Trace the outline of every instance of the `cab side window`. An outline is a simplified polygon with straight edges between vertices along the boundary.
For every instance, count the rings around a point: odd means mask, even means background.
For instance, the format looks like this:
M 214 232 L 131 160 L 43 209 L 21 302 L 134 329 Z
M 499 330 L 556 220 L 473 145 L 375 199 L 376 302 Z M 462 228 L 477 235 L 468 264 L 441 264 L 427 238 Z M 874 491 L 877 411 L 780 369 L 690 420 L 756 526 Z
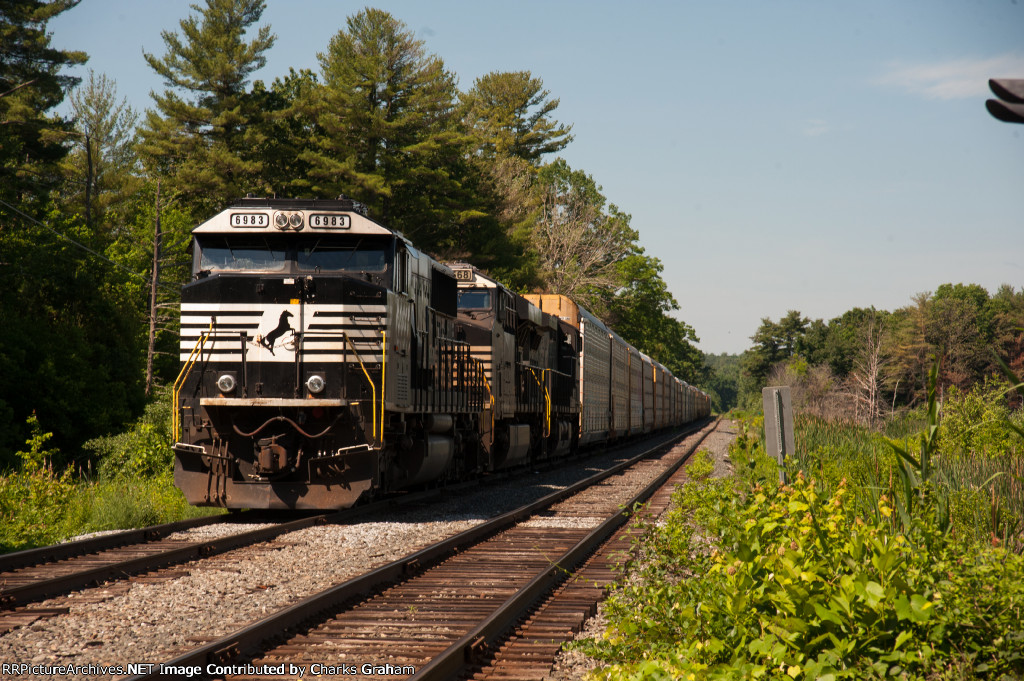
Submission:
M 409 255 L 407 250 L 400 244 L 397 249 L 395 261 L 395 280 L 394 285 L 397 292 L 409 294 L 408 277 L 409 263 L 408 261 Z

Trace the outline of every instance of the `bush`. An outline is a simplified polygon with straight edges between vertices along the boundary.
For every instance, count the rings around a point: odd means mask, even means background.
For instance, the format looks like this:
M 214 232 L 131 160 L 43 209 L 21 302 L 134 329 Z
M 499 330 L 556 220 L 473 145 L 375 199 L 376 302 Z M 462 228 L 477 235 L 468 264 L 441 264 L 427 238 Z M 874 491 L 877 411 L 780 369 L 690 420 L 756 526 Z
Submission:
M 940 428 L 940 446 L 944 455 L 949 456 L 971 455 L 976 457 L 993 458 L 1005 457 L 1014 454 L 1022 442 L 1010 426 L 1010 413 L 1005 396 L 1005 386 L 987 379 L 983 384 L 977 385 L 967 392 L 960 391 L 954 385 L 949 388 L 943 406 L 943 416 Z
M 0 477 L 0 552 L 12 551 L 57 541 L 65 536 L 69 522 L 69 503 L 75 494 L 76 488 L 70 467 L 59 473 L 54 470 L 52 461 L 60 452 L 45 448 L 46 442 L 52 437 L 52 433 L 44 433 L 34 412 L 27 420 L 31 435 L 26 442 L 28 449 L 16 453 L 21 463 L 18 471 Z
M 133 528 L 224 512 L 220 509 L 197 508 L 188 505 L 183 495 L 173 484 L 170 449 L 167 436 L 165 403 L 157 403 L 148 408 L 142 420 L 129 432 L 92 441 L 91 448 L 101 454 L 101 481 L 91 482 L 76 477 L 70 468 L 59 473 L 53 469 L 52 461 L 59 453 L 45 447 L 52 435 L 44 432 L 34 415 L 27 420 L 32 434 L 27 443 L 27 450 L 16 454 L 22 462 L 18 470 L 0 477 L 0 553 L 54 543 L 76 535 L 94 531 Z
M 957 668 L 984 679 L 1024 671 L 1024 558 L 991 548 L 966 561 L 954 543 L 946 542 L 931 552 L 922 551 L 922 538 L 891 534 L 888 522 L 867 522 L 846 510 L 849 493 L 842 485 L 829 499 L 819 496 L 811 482 L 802 478 L 776 490 L 753 487 L 744 501 L 727 482 L 691 483 L 678 494 L 677 506 L 664 527 L 654 529 L 646 544 L 659 556 L 642 570 L 640 579 L 616 590 L 608 605 L 610 624 L 605 640 L 584 643 L 583 650 L 617 666 L 602 672 L 606 679 L 756 678 L 760 677 L 828 679 L 877 677 L 927 678 L 942 669 Z M 714 550 L 702 550 L 696 532 L 683 520 L 693 511 L 716 541 Z M 894 512 L 882 501 L 883 514 Z
M 146 405 L 145 413 L 132 428 L 125 432 L 110 436 L 99 437 L 85 443 L 84 448 L 93 452 L 99 462 L 99 471 L 102 479 L 133 478 L 166 474 L 173 470 L 173 456 L 170 429 L 171 404 L 168 396 L 164 397 Z

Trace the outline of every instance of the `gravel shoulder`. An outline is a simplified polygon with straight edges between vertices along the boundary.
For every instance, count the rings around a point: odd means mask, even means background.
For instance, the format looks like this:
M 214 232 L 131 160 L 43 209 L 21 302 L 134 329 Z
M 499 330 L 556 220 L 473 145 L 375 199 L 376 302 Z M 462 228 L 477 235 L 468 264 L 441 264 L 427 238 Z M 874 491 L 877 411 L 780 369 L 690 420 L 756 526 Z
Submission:
M 735 422 L 723 419 L 716 430 L 707 437 L 698 450 L 707 450 L 711 455 L 714 465 L 713 477 L 727 477 L 733 474 L 733 465 L 728 455 L 728 447 L 736 437 L 739 428 Z M 576 650 L 563 650 L 557 657 L 551 673 L 543 681 L 584 681 L 589 673 L 600 666 L 597 661 Z M 603 604 L 600 604 L 595 615 L 586 621 L 580 632 L 576 635 L 575 640 L 601 637 L 607 628 L 607 620 L 605 616 Z

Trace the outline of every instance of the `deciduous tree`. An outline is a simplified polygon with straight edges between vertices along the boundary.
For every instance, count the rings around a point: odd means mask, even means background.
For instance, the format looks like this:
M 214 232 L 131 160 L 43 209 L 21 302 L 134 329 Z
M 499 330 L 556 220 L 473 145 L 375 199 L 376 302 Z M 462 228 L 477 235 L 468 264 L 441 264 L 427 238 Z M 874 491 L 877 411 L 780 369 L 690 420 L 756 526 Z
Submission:
M 572 170 L 564 160 L 558 159 L 540 169 L 537 184 L 541 199 L 541 215 L 534 228 L 534 248 L 538 254 L 540 275 L 547 291 L 572 297 L 590 308 L 599 308 L 602 299 L 607 300 L 620 285 L 619 265 L 629 256 L 637 252 L 635 242 L 639 234 L 630 227 L 630 217 L 613 205 L 606 205 L 606 200 L 593 178 L 582 171 Z
M 699 341 L 692 327 L 671 314 L 680 308 L 661 276 L 662 264 L 657 258 L 645 255 L 638 247 L 637 252 L 624 258 L 618 265 L 619 287 L 612 299 L 597 309 L 612 328 L 616 329 L 623 338 L 670 369 L 676 376 L 691 383 L 701 382 L 709 378 L 710 372 L 705 369 L 704 357 L 694 344 Z

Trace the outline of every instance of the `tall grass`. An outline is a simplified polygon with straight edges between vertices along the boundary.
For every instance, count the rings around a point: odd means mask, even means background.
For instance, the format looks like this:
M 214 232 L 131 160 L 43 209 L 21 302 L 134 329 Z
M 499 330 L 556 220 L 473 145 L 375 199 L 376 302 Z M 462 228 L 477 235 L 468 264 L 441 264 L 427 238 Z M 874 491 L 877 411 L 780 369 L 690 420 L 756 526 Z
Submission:
M 995 545 L 1003 544 L 1019 553 L 1024 549 L 1024 459 L 1016 455 L 993 458 L 976 454 L 969 455 L 945 458 L 937 465 L 949 488 L 954 526 L 968 539 L 975 542 L 990 541 Z
M 1021 417 L 1004 409 L 1001 391 L 993 391 L 988 383 L 971 392 L 949 395 L 945 404 L 900 415 L 885 423 L 880 433 L 853 422 L 831 421 L 813 415 L 797 414 L 795 418 L 796 456 L 786 461 L 792 476 L 799 472 L 814 480 L 821 492 L 830 494 L 844 480 L 853 493 L 851 500 L 862 514 L 876 514 L 881 496 L 909 512 L 914 501 L 911 497 L 923 496 L 956 537 L 969 542 L 989 542 L 1024 553 L 1024 459 L 1013 423 Z M 912 520 L 897 513 L 892 516 L 893 526 Z M 913 446 L 921 439 L 920 453 Z

